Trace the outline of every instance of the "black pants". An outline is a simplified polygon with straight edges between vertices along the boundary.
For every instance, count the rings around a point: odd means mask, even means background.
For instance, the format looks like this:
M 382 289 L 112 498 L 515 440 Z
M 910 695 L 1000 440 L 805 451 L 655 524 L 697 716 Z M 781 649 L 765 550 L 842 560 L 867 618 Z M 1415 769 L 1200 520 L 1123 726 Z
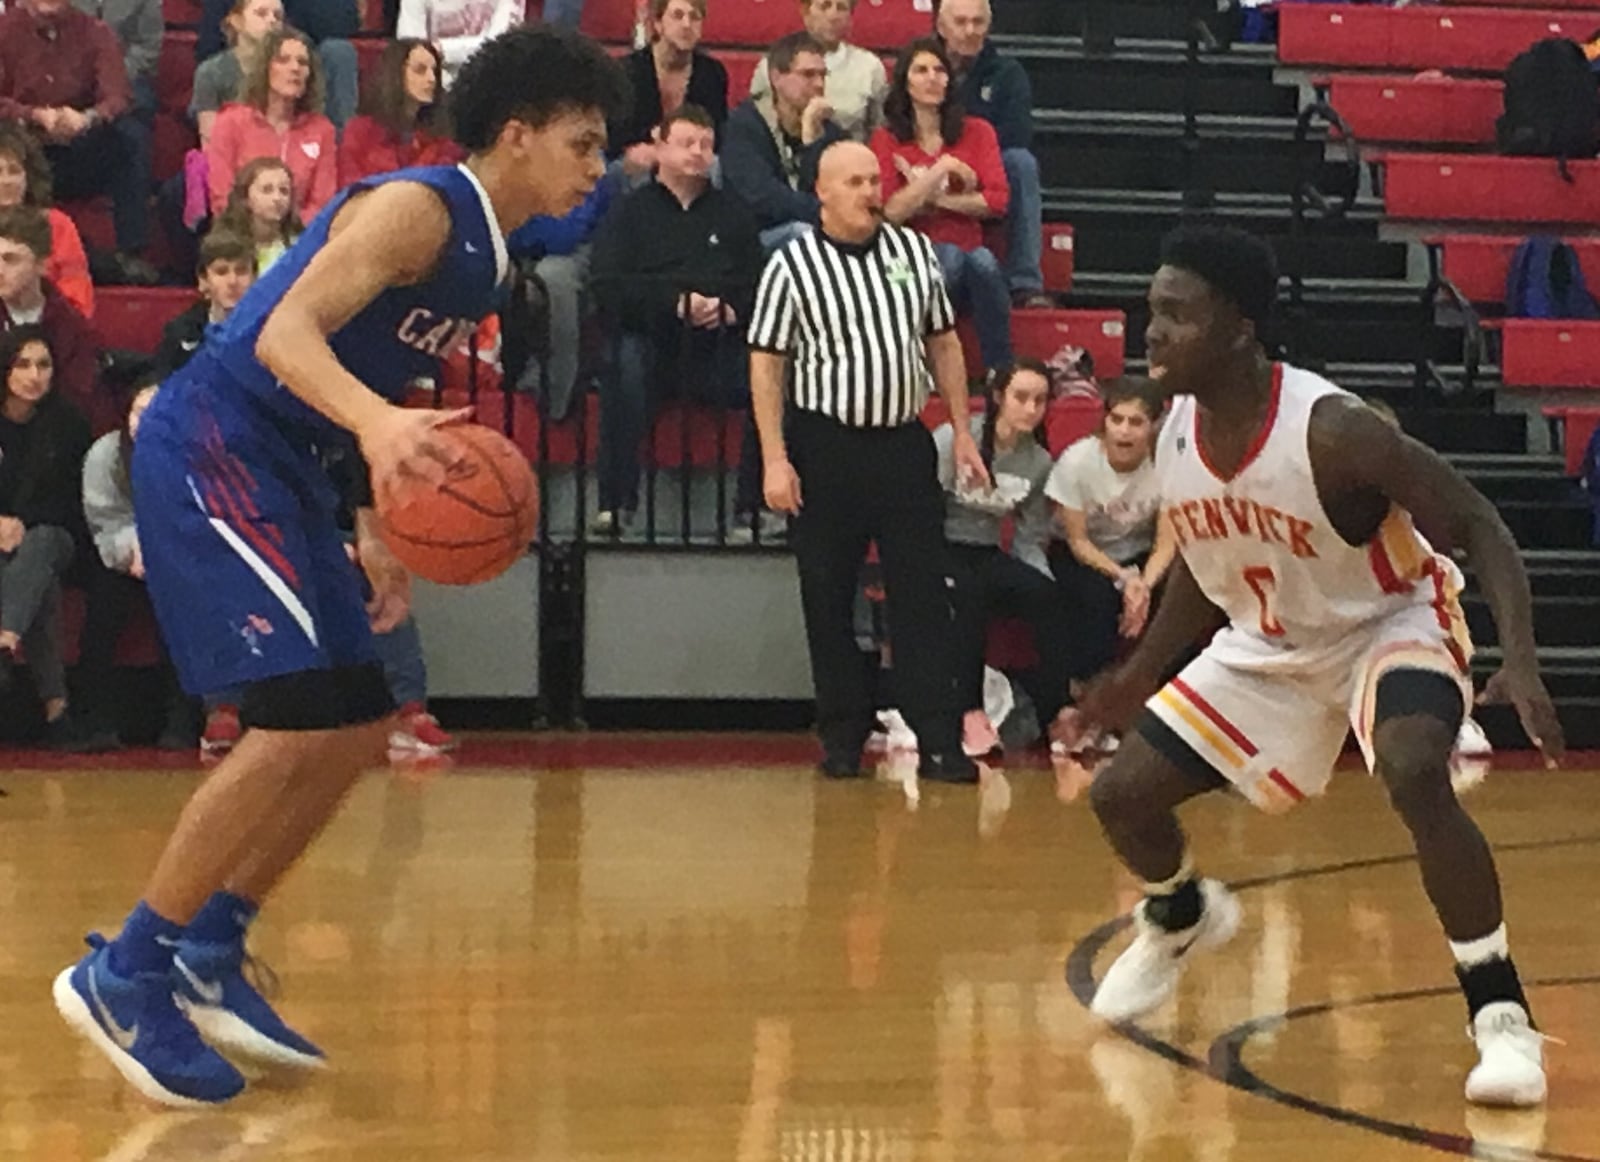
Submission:
M 876 539 L 885 582 L 887 617 L 894 654 L 894 685 L 902 712 L 918 736 L 923 754 L 960 754 L 960 714 L 951 662 L 952 608 L 946 584 L 943 494 L 937 481 L 936 454 L 930 433 L 917 421 L 894 429 L 853 429 L 816 413 L 795 410 L 788 421 L 790 454 L 801 481 L 803 508 L 790 536 L 798 564 L 808 643 L 818 706 L 818 732 L 829 752 L 854 755 L 864 743 L 875 719 L 870 660 L 857 646 L 853 629 L 854 601 L 862 562 L 870 542 Z
M 1036 708 L 1041 726 L 1048 727 L 1067 700 L 1072 629 L 1067 610 L 1072 607 L 1063 602 L 1052 579 L 998 547 L 952 544 L 949 549 L 955 616 L 955 645 L 958 692 L 963 710 L 981 709 L 985 648 L 989 623 L 999 617 L 1019 617 L 1031 626 L 1039 667 L 1020 678 Z
M 1101 572 L 1079 562 L 1065 543 L 1053 542 L 1049 550 L 1049 560 L 1063 603 L 1072 611 L 1073 628 L 1067 651 L 1066 673 L 1071 681 L 1086 681 L 1116 661 L 1121 641 L 1119 629 L 1123 606 L 1123 596 L 1111 579 Z M 1142 569 L 1146 559 L 1143 555 L 1127 564 Z
M 137 255 L 149 242 L 148 202 L 151 190 L 153 116 L 156 106 L 155 92 L 148 81 L 138 81 L 133 87 L 134 106 L 120 118 L 94 127 L 69 143 L 45 145 L 44 152 L 52 167 L 54 195 L 60 201 L 75 200 L 102 193 L 110 193 L 117 251 Z
M 77 680 L 88 713 L 109 723 L 116 709 L 115 654 L 119 640 L 139 603 L 145 600 L 145 582 L 130 575 L 105 568 L 96 560 L 87 572 L 85 620 L 81 636 Z M 188 701 L 182 692 L 164 645 L 158 638 L 160 653 L 156 680 L 160 683 L 165 712 L 170 720 L 174 713 L 187 707 Z

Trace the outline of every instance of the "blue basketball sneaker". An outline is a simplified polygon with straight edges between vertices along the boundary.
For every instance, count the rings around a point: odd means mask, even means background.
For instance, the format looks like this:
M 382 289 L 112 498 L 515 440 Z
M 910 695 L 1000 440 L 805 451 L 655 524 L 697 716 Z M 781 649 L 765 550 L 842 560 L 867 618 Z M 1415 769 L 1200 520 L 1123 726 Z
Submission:
M 97 933 L 86 938 L 91 951 L 76 964 L 62 971 L 54 981 L 53 998 L 64 1020 L 103 1052 L 134 1087 L 151 1100 L 174 1107 L 202 1108 L 226 1101 L 244 1090 L 245 1078 L 224 1058 L 207 1044 L 175 1004 L 172 980 L 167 972 L 119 976 L 110 969 L 107 941 Z
M 178 1003 L 202 1035 L 218 1049 L 269 1065 L 302 1069 L 317 1069 L 326 1066 L 325 1055 L 317 1046 L 291 1029 L 243 973 L 247 958 L 242 940 L 223 943 L 203 943 L 184 938 L 175 945 L 173 981 Z

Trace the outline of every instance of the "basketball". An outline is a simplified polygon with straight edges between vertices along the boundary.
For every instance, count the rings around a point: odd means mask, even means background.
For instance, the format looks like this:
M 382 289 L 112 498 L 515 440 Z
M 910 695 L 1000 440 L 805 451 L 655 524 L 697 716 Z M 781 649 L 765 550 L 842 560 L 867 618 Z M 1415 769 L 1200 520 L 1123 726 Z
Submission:
M 377 512 L 380 534 L 397 559 L 417 576 L 443 585 L 479 584 L 501 575 L 521 556 L 533 539 L 538 525 L 539 503 L 537 480 L 525 456 L 508 438 L 477 423 L 439 429 L 438 435 L 458 457 L 442 485 L 414 479 L 405 483 L 386 501 L 380 501 Z

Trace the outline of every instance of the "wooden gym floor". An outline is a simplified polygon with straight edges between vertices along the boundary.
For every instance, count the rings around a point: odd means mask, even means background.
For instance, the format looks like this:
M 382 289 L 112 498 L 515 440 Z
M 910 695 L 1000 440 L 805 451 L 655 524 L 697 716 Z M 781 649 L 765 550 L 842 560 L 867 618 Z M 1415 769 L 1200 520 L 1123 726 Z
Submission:
M 1451 1156 L 1600 1160 L 1600 819 L 1592 773 L 1498 770 L 1469 800 L 1500 854 L 1515 953 L 1546 1033 L 1552 1098 L 1546 1111 L 1514 1115 L 1468 1111 L 1459 1093 L 1472 1054 L 1446 951 L 1414 874 L 1404 833 L 1364 775 L 1341 774 L 1327 799 L 1276 819 L 1219 798 L 1185 816 L 1204 869 L 1242 887 L 1248 921 L 1235 945 L 1195 964 L 1176 1004 L 1127 1035 L 1095 1029 L 1081 1003 L 1120 940 L 1133 887 L 1112 862 L 1071 773 L 1016 768 L 977 789 L 818 781 L 804 739 L 763 737 L 472 744 L 452 771 L 372 775 L 266 913 L 254 945 L 282 980 L 282 1010 L 328 1051 L 336 1069 L 300 1085 L 267 1077 L 224 1111 L 166 1114 L 147 1106 L 57 1020 L 48 985 L 91 927 L 115 928 L 198 774 L 137 765 L 46 770 L 9 755 L 0 802 L 0 1158 L 48 1162 L 435 1161 L 839 1162 L 1413 1160 Z

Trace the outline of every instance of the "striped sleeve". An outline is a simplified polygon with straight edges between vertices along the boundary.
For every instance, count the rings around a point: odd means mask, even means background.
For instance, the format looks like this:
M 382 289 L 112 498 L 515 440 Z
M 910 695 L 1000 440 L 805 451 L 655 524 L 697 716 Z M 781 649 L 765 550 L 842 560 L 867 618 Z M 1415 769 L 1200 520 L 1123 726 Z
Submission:
M 781 251 L 771 256 L 760 280 L 747 336 L 748 345 L 752 348 L 774 354 L 787 356 L 793 352 L 796 325 L 795 288 L 789 265 Z
M 957 321 L 957 315 L 951 299 L 933 243 L 930 238 L 919 233 L 917 237 L 925 264 L 931 278 L 931 292 L 929 297 L 928 314 L 924 324 L 924 334 L 930 336 L 945 334 L 955 329 Z

